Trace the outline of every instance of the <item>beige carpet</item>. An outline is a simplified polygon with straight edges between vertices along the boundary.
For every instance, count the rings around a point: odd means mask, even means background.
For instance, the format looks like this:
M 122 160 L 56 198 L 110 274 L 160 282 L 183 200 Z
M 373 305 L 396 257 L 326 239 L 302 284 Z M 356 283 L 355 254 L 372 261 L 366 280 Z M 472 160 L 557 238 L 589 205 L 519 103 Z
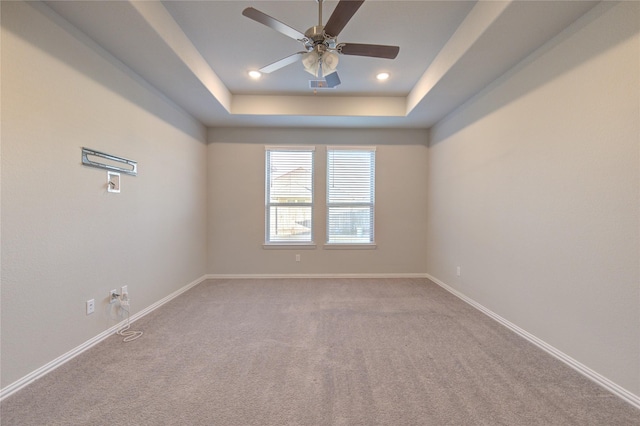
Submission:
M 1 425 L 459 425 L 640 425 L 640 411 L 603 389 L 430 282 L 422 279 L 292 279 L 284 280 L 216 280 L 203 283 L 132 325 L 146 333 L 136 341 L 124 344 L 119 336 L 111 337 L 2 402 L 0 409 Z

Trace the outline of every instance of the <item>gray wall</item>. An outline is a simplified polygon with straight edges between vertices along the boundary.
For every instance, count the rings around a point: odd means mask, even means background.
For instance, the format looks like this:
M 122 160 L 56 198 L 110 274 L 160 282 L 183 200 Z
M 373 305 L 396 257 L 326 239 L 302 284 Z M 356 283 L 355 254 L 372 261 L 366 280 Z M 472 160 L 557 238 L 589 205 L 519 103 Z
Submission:
M 637 395 L 640 391 L 640 290 L 639 211 L 640 81 L 639 2 L 604 3 L 595 8 L 568 30 L 432 129 L 428 163 L 428 232 L 427 269 L 431 275 Z M 461 276 L 456 275 L 456 267 L 461 266 Z
M 206 274 L 206 129 L 153 90 L 85 38 L 47 14 L 47 7 L 24 3 L 2 2 L 2 145 L 1 254 L 2 388 L 103 332 L 120 320 L 108 309 L 108 290 L 128 284 L 133 314 Z M 139 176 L 122 176 L 122 193 L 106 193 L 106 171 L 81 166 L 81 149 L 85 146 L 138 161 Z M 85 316 L 85 300 L 96 299 L 96 313 Z
M 209 209 L 208 218 L 209 272 L 215 274 L 312 274 L 425 273 L 426 227 L 426 192 L 427 132 L 422 130 L 274 129 L 212 129 L 209 133 L 208 159 L 209 173 L 208 181 Z M 376 146 L 376 197 L 375 218 L 377 250 L 328 250 L 322 247 L 326 237 L 325 224 L 326 148 L 327 144 Z M 265 161 L 265 145 L 283 145 L 307 144 L 315 146 L 315 219 L 314 234 L 317 247 L 312 250 L 298 250 L 264 249 L 265 193 L 264 185 Z M 301 262 L 295 262 L 295 254 L 300 254 Z

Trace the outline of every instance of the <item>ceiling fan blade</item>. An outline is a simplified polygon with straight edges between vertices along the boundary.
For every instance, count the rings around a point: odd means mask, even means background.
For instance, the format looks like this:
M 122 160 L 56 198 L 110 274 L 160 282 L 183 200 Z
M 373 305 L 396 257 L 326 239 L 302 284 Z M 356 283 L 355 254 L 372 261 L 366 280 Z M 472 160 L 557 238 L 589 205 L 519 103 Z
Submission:
M 249 7 L 243 10 L 242 14 L 251 19 L 267 26 L 293 39 L 301 41 L 306 39 L 305 35 L 297 30 L 260 11 L 252 7 Z
M 335 87 L 341 83 L 340 79 L 337 72 L 334 72 L 330 74 L 325 76 L 324 77 L 324 78 L 327 84 L 327 87 L 331 88 Z
M 324 32 L 331 37 L 337 37 L 365 0 L 341 0 L 337 5 L 324 28 Z
M 399 52 L 399 46 L 376 45 L 370 44 L 346 43 L 340 45 L 339 52 L 345 55 L 349 55 L 373 57 L 391 59 L 395 59 Z
M 297 62 L 302 54 L 307 52 L 298 52 L 293 54 L 261 68 L 259 71 L 267 74 L 277 70 L 293 63 Z

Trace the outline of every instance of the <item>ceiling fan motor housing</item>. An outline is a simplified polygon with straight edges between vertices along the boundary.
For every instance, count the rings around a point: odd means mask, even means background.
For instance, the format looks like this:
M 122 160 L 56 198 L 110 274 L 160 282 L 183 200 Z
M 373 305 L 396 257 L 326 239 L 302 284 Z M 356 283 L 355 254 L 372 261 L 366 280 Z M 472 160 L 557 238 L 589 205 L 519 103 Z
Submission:
M 305 47 L 308 51 L 317 50 L 318 53 L 326 51 L 328 49 L 332 50 L 336 48 L 336 41 L 335 37 L 331 37 L 324 33 L 324 26 L 319 25 L 309 28 L 304 34 L 306 38 L 304 42 Z

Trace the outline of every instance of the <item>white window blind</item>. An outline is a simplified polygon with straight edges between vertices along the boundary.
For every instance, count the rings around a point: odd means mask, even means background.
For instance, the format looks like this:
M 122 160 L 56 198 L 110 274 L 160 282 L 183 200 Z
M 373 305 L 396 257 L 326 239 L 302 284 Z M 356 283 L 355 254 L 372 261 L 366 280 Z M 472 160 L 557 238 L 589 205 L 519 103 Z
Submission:
M 311 243 L 313 239 L 313 165 L 314 151 L 313 147 L 297 148 L 293 147 L 279 148 L 266 147 L 266 177 L 265 204 L 266 230 L 265 243 Z
M 375 148 L 356 148 L 328 147 L 327 152 L 327 244 L 374 244 L 375 177 Z

